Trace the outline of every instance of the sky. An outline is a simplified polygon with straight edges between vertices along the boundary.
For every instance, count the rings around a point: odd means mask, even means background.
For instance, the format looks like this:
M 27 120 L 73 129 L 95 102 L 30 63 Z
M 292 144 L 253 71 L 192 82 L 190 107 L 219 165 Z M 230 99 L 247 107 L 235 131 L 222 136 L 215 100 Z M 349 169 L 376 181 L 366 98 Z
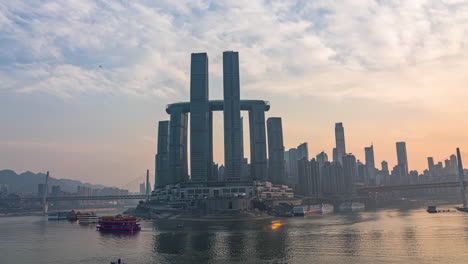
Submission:
M 330 155 L 334 144 L 334 123 L 344 123 L 347 150 L 364 161 L 364 147 L 373 144 L 378 168 L 381 160 L 387 160 L 391 168 L 396 162 L 395 141 L 406 141 L 410 168 L 420 171 L 427 169 L 427 156 L 443 161 L 459 147 L 468 154 L 468 103 L 468 0 L 421 0 L 275 1 L 239 0 L 231 1 L 79 0 L 3 0 L 0 4 L 0 169 L 40 172 L 51 171 L 52 176 L 123 187 L 150 170 L 153 176 L 158 121 L 168 119 L 164 106 L 170 103 L 189 100 L 190 52 L 208 52 L 210 99 L 222 99 L 222 52 L 228 50 L 240 52 L 241 99 L 261 99 L 270 101 L 271 108 L 266 117 L 281 116 L 283 121 L 284 143 L 287 149 L 308 141 L 310 155 L 314 156 L 323 150 Z M 223 163 L 222 113 L 215 113 L 214 156 L 216 162 Z

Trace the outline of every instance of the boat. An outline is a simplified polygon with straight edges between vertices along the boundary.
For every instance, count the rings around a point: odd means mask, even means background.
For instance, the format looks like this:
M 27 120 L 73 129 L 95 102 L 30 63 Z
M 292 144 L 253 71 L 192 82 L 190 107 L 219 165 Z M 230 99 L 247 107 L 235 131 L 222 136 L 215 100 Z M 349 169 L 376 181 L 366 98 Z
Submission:
M 80 224 L 86 224 L 97 223 L 99 219 L 95 214 L 94 212 L 90 212 L 82 213 L 78 212 L 76 215 L 77 219 Z
M 321 203 L 323 204 L 310 205 L 294 206 L 293 209 L 292 215 L 297 216 L 301 216 L 316 215 L 323 214 L 332 213 L 334 208 L 333 205 L 329 204 L 325 204 Z
M 68 218 L 68 216 L 69 212 L 50 212 L 52 213 L 48 213 L 48 220 L 67 220 Z
M 101 217 L 99 220 L 99 224 L 96 228 L 100 231 L 121 232 L 123 231 L 128 232 L 132 232 L 141 230 L 141 228 L 138 220 L 136 217 L 121 215 L 118 215 L 114 216 L 109 216 Z
M 339 210 L 342 211 L 356 211 L 363 210 L 365 209 L 365 205 L 363 203 L 357 202 L 344 202 L 339 205 Z
M 461 149 L 457 148 L 458 173 L 460 185 L 460 192 L 463 205 L 462 207 L 455 207 L 458 211 L 463 212 L 468 212 L 467 202 L 466 198 L 464 182 L 464 175 L 462 161 L 461 157 L 460 150 Z
M 118 261 L 112 261 L 111 264 L 126 264 L 123 262 L 121 262 L 121 259 L 116 260 Z
M 433 205 L 429 206 L 428 207 L 426 211 L 429 213 L 437 213 L 437 211 L 436 206 L 431 206 Z
M 71 221 L 75 221 L 79 220 L 77 218 L 77 213 L 73 210 L 69 212 L 67 218 L 67 220 Z

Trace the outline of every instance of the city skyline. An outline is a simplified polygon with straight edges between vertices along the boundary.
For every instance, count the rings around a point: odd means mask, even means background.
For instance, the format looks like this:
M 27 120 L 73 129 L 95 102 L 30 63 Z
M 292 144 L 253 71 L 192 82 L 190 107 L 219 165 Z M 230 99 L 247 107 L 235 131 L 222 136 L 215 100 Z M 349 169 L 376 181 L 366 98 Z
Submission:
M 437 5 L 427 2 L 393 4 L 389 2 L 301 3 L 225 2 L 188 3 L 184 7 L 174 3 L 159 3 L 164 8 L 156 8 L 144 2 L 118 3 L 113 6 L 89 2 L 61 4 L 52 0 L 17 6 L 15 2 L 6 2 L 0 11 L 4 18 L 0 31 L 3 62 L 0 66 L 0 104 L 2 131 L 0 138 L 0 168 L 18 171 L 50 172 L 61 177 L 97 183 L 113 182 L 118 186 L 154 167 L 157 122 L 164 119 L 166 103 L 186 100 L 190 85 L 187 53 L 207 51 L 214 56 L 210 58 L 210 100 L 223 99 L 222 50 L 236 50 L 240 52 L 241 98 L 266 98 L 273 106 L 265 118 L 282 116 L 284 144 L 286 150 L 307 141 L 311 157 L 324 150 L 332 160 L 332 149 L 335 145 L 333 127 L 335 123 L 342 122 L 346 129 L 346 150 L 364 162 L 364 147 L 374 143 L 375 164 L 386 159 L 391 169 L 396 163 L 395 142 L 406 141 L 409 167 L 421 171 L 427 167 L 427 157 L 443 160 L 452 154 L 457 146 L 463 151 L 468 148 L 468 138 L 463 131 L 468 125 L 464 118 L 468 110 L 464 103 L 468 71 L 466 45 L 466 5 L 459 3 Z M 213 135 L 213 158 L 218 164 L 224 161 L 223 138 L 220 132 Z M 216 113 L 214 119 L 215 132 L 223 128 L 222 115 Z M 249 145 L 245 144 L 245 157 L 249 158 Z M 245 20 L 239 21 L 238 11 L 244 14 Z M 392 21 L 401 21 L 403 26 L 396 26 Z M 28 14 L 36 19 L 24 18 L 22 14 Z M 350 9 L 360 12 L 349 14 Z M 248 126 L 244 119 L 244 132 Z M 428 8 L 436 13 L 425 12 Z

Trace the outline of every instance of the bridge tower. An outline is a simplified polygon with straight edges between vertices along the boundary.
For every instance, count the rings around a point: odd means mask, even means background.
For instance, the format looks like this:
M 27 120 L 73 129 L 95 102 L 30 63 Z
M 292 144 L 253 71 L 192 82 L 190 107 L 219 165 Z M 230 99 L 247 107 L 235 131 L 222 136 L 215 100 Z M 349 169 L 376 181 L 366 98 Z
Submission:
M 42 206 L 44 215 L 46 215 L 48 212 L 48 203 L 47 199 L 48 193 L 48 187 L 49 171 L 47 171 L 45 179 L 44 189 L 42 202 Z

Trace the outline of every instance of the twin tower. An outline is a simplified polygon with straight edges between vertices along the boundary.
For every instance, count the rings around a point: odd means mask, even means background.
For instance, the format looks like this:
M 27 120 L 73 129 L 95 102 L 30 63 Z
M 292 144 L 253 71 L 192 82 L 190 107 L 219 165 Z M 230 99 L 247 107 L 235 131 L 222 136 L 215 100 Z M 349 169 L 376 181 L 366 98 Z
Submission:
M 250 181 L 256 179 L 265 180 L 267 173 L 265 118 L 265 111 L 269 111 L 269 103 L 261 100 L 240 100 L 239 57 L 238 52 L 228 51 L 223 53 L 223 86 L 224 100 L 209 100 L 208 58 L 206 53 L 191 53 L 190 94 L 190 102 L 176 103 L 167 106 L 166 111 L 170 116 L 170 121 L 160 121 L 158 129 L 158 144 L 156 158 L 156 187 L 185 182 L 208 184 L 218 182 L 217 175 L 214 171 L 213 154 L 213 111 L 224 111 L 224 141 L 225 181 L 232 182 Z M 241 168 L 244 157 L 243 142 L 243 129 L 241 115 L 241 111 L 249 111 L 250 143 L 251 158 L 250 167 L 250 175 L 241 174 Z M 188 154 L 187 149 L 188 125 L 190 118 L 190 158 L 191 164 L 190 177 L 188 171 Z

